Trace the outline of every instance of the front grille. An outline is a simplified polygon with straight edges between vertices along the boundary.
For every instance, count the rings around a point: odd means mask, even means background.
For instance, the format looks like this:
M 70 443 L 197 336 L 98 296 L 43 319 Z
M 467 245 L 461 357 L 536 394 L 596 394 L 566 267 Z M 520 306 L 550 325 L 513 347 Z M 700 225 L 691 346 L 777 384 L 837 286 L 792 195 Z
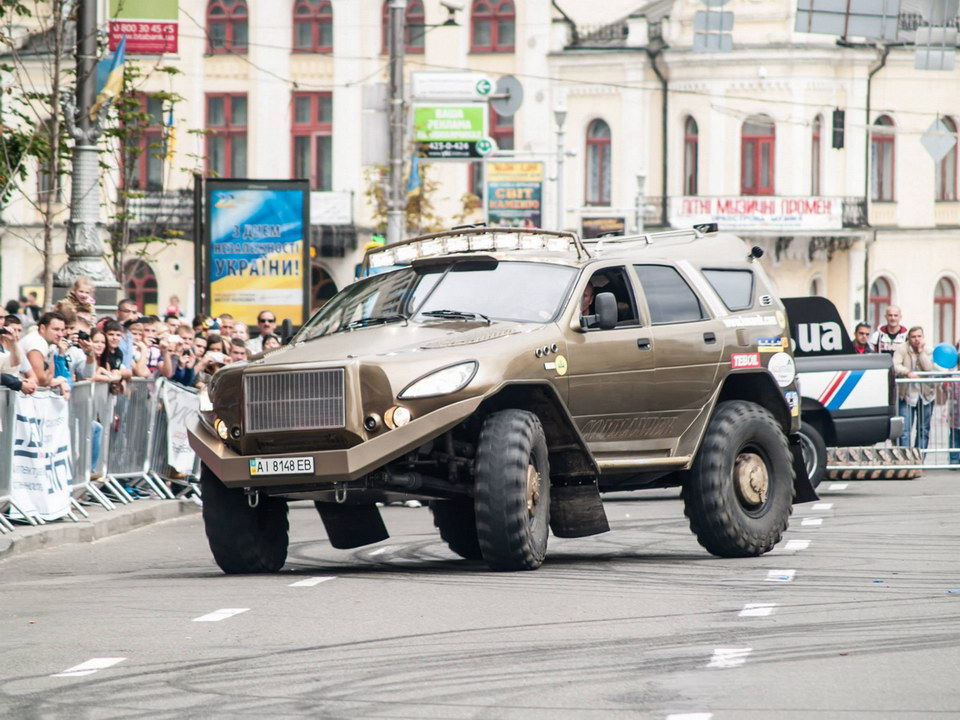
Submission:
M 339 428 L 345 425 L 344 406 L 344 372 L 342 368 L 316 370 L 250 374 L 244 376 L 245 406 L 245 423 L 247 432 L 282 431 Z

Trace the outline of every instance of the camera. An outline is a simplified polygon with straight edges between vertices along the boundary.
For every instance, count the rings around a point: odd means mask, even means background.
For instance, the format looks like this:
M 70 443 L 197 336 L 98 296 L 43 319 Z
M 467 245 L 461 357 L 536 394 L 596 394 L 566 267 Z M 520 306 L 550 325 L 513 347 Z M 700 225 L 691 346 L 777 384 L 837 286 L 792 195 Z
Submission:
M 85 331 L 81 330 L 77 332 L 77 336 L 78 340 L 90 341 L 91 335 Z

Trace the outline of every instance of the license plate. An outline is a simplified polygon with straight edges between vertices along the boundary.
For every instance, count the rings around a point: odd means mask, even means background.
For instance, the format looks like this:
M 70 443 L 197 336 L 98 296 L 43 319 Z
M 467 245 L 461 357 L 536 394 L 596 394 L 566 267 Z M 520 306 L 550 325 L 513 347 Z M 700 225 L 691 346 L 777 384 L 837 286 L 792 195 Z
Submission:
M 298 475 L 314 473 L 314 458 L 309 456 L 301 457 L 265 458 L 250 458 L 249 463 L 250 477 L 273 475 Z

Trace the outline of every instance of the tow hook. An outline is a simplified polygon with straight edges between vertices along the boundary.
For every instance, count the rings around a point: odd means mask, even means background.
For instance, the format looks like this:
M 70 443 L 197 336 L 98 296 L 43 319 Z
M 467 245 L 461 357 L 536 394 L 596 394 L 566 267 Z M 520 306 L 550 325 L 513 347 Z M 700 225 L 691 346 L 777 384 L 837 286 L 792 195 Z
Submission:
M 346 502 L 348 489 L 346 483 L 336 483 L 334 487 L 335 493 L 335 500 L 337 504 L 342 504 Z
M 245 492 L 247 496 L 247 501 L 250 508 L 257 508 L 259 504 L 259 493 L 257 490 L 249 488 L 245 488 Z

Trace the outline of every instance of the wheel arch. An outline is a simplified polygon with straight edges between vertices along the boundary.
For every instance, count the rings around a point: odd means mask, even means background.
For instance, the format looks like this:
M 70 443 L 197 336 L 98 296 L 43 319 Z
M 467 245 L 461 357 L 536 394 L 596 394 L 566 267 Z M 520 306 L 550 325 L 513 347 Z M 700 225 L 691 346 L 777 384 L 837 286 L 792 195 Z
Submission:
M 801 397 L 801 419 L 815 428 L 824 440 L 828 447 L 837 445 L 836 430 L 834 426 L 833 419 L 830 413 L 822 404 L 811 398 L 805 397 Z
M 724 381 L 717 398 L 717 403 L 732 400 L 743 400 L 757 404 L 767 409 L 781 426 L 785 434 L 789 436 L 791 431 L 792 420 L 789 407 L 782 391 L 777 387 L 769 374 L 765 372 L 754 372 L 750 373 L 735 373 L 728 375 Z
M 537 414 L 546 435 L 552 479 L 561 476 L 599 476 L 599 470 L 578 428 L 554 386 L 548 382 L 518 382 L 504 384 L 492 395 L 485 399 L 478 409 L 476 414 L 481 417 L 508 408 L 516 408 L 528 410 Z

